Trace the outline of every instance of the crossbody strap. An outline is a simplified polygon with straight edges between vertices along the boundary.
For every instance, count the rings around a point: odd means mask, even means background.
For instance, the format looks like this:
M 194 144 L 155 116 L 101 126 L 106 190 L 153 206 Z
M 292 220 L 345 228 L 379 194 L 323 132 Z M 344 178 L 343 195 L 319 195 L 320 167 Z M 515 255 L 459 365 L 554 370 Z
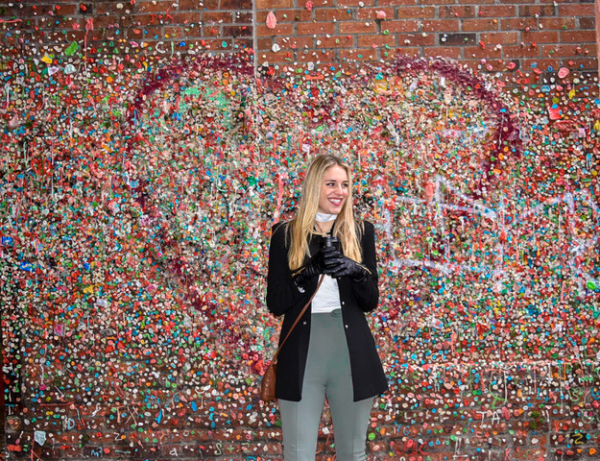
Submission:
M 321 275 L 316 289 L 309 300 L 303 308 L 290 329 L 287 334 L 283 341 L 275 353 L 273 357 L 272 362 L 274 363 L 277 358 L 280 351 L 283 346 L 288 339 L 290 335 L 299 322 L 301 318 L 311 304 L 321 285 L 325 275 Z

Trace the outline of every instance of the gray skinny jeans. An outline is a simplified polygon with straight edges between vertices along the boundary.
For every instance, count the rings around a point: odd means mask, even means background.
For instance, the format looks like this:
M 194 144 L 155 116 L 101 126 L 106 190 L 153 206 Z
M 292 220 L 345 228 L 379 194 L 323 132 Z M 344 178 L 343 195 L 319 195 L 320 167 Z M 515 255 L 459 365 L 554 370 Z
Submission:
M 319 426 L 326 396 L 333 420 L 337 461 L 366 461 L 366 435 L 374 396 L 354 403 L 349 355 L 340 308 L 330 313 L 312 314 L 309 347 L 302 389 L 302 399 L 298 402 L 279 399 L 279 407 L 282 420 L 284 461 L 315 461 Z

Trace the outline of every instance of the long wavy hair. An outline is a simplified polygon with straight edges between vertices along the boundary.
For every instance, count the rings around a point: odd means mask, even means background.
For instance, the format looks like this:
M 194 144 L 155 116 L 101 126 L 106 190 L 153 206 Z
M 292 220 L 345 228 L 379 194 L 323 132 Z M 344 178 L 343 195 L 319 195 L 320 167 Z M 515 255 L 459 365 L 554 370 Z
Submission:
M 291 270 L 297 269 L 303 265 L 306 257 L 310 255 L 308 243 L 314 232 L 314 225 L 319 203 L 321 188 L 325 171 L 334 166 L 338 166 L 344 169 L 348 175 L 349 191 L 348 196 L 335 223 L 333 235 L 340 240 L 341 250 L 344 255 L 358 262 L 362 262 L 362 257 L 359 242 L 359 233 L 363 231 L 362 226 L 357 226 L 353 213 L 352 180 L 352 169 L 338 157 L 333 155 L 318 155 L 309 166 L 302 187 L 302 195 L 296 217 L 288 225 L 288 234 L 291 239 L 288 255 L 289 265 Z

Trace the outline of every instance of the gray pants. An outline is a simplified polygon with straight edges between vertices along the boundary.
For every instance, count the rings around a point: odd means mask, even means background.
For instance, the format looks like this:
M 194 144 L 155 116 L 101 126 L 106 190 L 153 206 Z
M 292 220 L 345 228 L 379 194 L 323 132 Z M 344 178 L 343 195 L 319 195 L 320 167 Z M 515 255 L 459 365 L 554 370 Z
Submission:
M 308 354 L 302 389 L 302 398 L 300 402 L 296 402 L 279 399 L 279 407 L 282 420 L 284 461 L 315 461 L 315 456 L 320 422 L 326 396 L 328 400 L 333 421 L 337 461 L 365 461 L 366 433 L 374 397 L 354 402 L 349 356 L 340 308 L 331 313 L 311 314 L 311 328 Z

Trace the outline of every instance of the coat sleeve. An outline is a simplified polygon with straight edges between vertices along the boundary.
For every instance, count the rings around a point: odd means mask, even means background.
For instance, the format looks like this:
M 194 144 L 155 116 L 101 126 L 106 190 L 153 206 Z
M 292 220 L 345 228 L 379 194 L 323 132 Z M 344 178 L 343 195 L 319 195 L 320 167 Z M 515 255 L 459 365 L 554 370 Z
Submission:
M 300 291 L 293 281 L 288 261 L 288 251 L 285 240 L 286 226 L 282 223 L 278 223 L 273 227 L 269 253 L 268 271 L 267 280 L 267 293 L 266 302 L 269 311 L 276 316 L 282 315 L 289 311 L 305 305 L 308 301 L 316 288 L 316 283 L 313 279 L 304 288 L 304 292 Z
M 366 267 L 369 273 L 367 277 L 360 282 L 356 282 L 352 284 L 355 296 L 361 309 L 366 312 L 372 311 L 377 307 L 379 299 L 378 279 L 375 244 L 375 234 L 373 224 L 364 220 L 364 231 L 362 234 L 361 242 L 363 255 L 362 265 Z

